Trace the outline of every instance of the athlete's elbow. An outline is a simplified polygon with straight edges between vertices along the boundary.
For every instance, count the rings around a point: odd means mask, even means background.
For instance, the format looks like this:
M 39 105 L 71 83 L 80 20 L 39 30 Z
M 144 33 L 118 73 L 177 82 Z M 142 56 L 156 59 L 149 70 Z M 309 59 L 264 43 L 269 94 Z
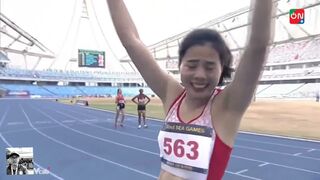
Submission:
M 267 49 L 268 46 L 270 42 L 270 37 L 269 33 L 267 34 L 261 35 L 261 34 L 259 35 L 253 34 L 250 39 L 248 43 L 248 46 L 256 50 L 263 50 Z
M 135 33 L 122 32 L 118 32 L 118 35 L 120 40 L 122 44 L 126 49 L 129 48 L 136 46 L 136 44 L 140 41 L 139 36 L 134 34 Z
M 245 51 L 245 54 L 247 54 L 247 56 L 253 59 L 256 59 L 265 60 L 265 56 L 267 52 L 268 48 L 268 45 L 265 43 L 250 43 L 247 47 Z

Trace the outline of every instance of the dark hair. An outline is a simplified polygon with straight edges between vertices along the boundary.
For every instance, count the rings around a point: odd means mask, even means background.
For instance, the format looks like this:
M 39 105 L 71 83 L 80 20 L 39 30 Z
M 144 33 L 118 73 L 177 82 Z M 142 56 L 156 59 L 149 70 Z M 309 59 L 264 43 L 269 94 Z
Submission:
M 19 157 L 20 157 L 20 155 L 14 152 L 12 153 L 8 155 L 7 154 L 7 159 L 14 156 Z
M 222 85 L 223 83 L 224 78 L 230 78 L 231 74 L 234 70 L 232 68 L 232 63 L 233 57 L 229 48 L 226 43 L 221 36 L 216 30 L 210 29 L 196 29 L 187 34 L 187 35 L 183 40 L 179 47 L 179 67 L 180 67 L 182 59 L 186 53 L 189 48 L 195 45 L 203 45 L 209 42 L 212 46 L 219 54 L 220 61 L 223 69 L 222 72 L 221 76 L 219 80 L 219 85 Z
M 117 89 L 117 93 L 118 95 L 121 90 L 121 88 L 119 88 Z

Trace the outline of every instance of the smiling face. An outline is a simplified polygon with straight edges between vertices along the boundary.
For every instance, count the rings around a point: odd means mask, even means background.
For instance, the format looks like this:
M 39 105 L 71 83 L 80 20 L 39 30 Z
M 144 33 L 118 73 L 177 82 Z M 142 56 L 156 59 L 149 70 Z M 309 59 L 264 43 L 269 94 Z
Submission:
M 208 52 L 198 53 L 193 53 L 190 55 L 195 55 L 200 57 L 194 57 L 195 59 L 202 60 L 207 60 L 211 61 L 212 60 L 216 63 L 221 65 L 222 69 L 221 68 L 220 78 L 217 85 L 223 85 L 225 79 L 230 78 L 233 71 L 232 64 L 233 59 L 230 50 L 220 34 L 216 30 L 203 28 L 199 29 L 196 29 L 192 31 L 184 38 L 179 46 L 179 66 L 181 69 L 182 62 L 186 59 L 191 59 L 185 57 L 187 52 L 190 54 L 191 53 L 190 48 L 194 49 L 197 45 L 199 47 L 203 46 L 203 47 L 207 46 Z M 216 62 L 217 58 L 221 62 Z
M 18 167 L 18 164 L 20 159 L 18 155 L 11 155 L 9 159 L 8 158 L 8 163 L 13 167 L 11 168 L 15 168 L 14 169 Z
M 187 50 L 185 54 L 181 60 L 180 70 L 181 76 L 181 80 L 183 85 L 186 89 L 189 95 L 193 97 L 202 98 L 206 98 L 210 96 L 214 88 L 218 85 L 219 81 L 222 71 L 222 67 L 218 52 L 216 51 L 210 43 L 206 43 L 202 45 L 196 45 L 192 46 Z

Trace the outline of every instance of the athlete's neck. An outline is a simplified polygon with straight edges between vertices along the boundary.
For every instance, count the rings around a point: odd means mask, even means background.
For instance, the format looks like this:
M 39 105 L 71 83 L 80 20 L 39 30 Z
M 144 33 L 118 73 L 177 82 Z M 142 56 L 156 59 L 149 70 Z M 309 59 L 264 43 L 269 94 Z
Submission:
M 188 96 L 188 94 L 186 94 L 186 96 L 182 101 L 181 103 L 184 104 L 184 105 L 186 108 L 191 110 L 194 109 L 202 108 L 203 107 L 207 104 L 208 100 L 207 98 L 205 99 L 199 99 L 198 97 L 194 97 L 194 98 Z

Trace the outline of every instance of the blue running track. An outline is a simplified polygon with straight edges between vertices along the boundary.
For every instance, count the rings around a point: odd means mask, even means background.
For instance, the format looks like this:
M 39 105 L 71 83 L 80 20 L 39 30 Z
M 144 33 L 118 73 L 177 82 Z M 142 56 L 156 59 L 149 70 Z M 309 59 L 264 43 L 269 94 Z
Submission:
M 61 179 L 68 180 L 87 180 L 91 179 L 116 180 L 148 180 L 157 179 L 160 169 L 160 161 L 157 140 L 157 136 L 162 123 L 158 121 L 148 121 L 149 127 L 144 129 L 137 129 L 137 118 L 133 116 L 126 116 L 124 128 L 114 129 L 114 113 L 110 112 L 92 109 L 74 105 L 67 105 L 48 100 L 12 99 L 1 99 L 0 104 L 0 180 L 7 180 L 20 179 L 41 180 Z M 229 165 L 223 180 L 320 180 L 320 142 L 284 138 L 244 133 L 240 133 L 237 138 Z M 5 169 L 6 165 L 5 152 L 6 147 L 33 147 L 35 167 L 49 170 L 51 174 L 39 175 L 7 176 Z

